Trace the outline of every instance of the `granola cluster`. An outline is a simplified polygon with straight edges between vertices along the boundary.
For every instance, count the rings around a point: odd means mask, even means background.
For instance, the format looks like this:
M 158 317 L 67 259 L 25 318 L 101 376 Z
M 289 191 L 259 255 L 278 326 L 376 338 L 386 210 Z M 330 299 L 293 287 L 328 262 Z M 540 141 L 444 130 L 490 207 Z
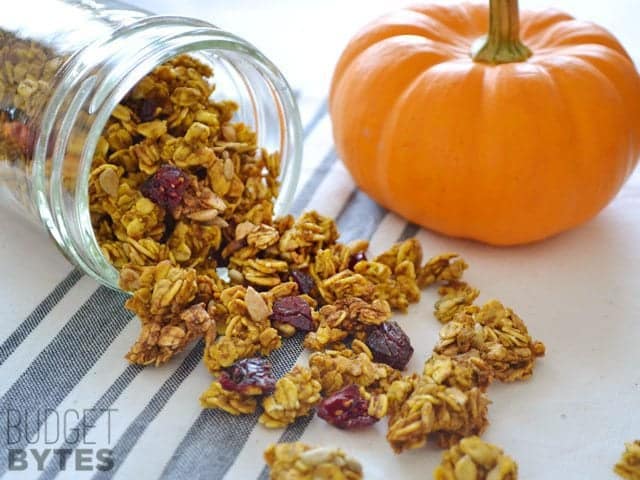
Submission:
M 439 289 L 440 298 L 435 305 L 434 316 L 444 323 L 432 356 L 425 362 L 422 375 L 410 375 L 394 382 L 388 390 L 389 418 L 388 440 L 395 452 L 421 447 L 431 438 L 440 447 L 451 447 L 463 438 L 481 434 L 489 424 L 487 416 L 489 401 L 486 391 L 493 379 L 508 382 L 525 379 L 532 375 L 536 358 L 544 355 L 546 347 L 540 342 L 532 339 L 524 323 L 512 310 L 493 299 L 480 307 L 472 304 L 479 294 L 478 290 L 464 283 L 457 276 Z
M 614 470 L 616 474 L 625 479 L 630 480 L 640 480 L 640 440 L 635 440 L 634 442 L 630 442 L 625 445 L 625 451 L 622 455 L 620 461 L 615 465 Z
M 52 87 L 54 76 L 66 59 L 63 55 L 58 55 L 51 49 L 34 41 L 25 40 L 6 30 L 0 30 L 0 58 L 1 62 L 0 83 L 0 103 L 22 111 L 26 117 L 33 118 L 49 98 Z
M 273 289 L 267 293 L 259 293 L 251 287 L 237 285 L 221 290 L 218 300 L 213 300 L 211 309 L 220 334 L 214 341 L 207 341 L 205 345 L 204 362 L 210 371 L 215 373 L 241 359 L 252 357 L 258 354 L 266 356 L 281 345 L 281 337 L 277 330 L 271 326 L 270 313 L 265 297 L 271 298 L 283 289 Z M 288 286 L 295 289 L 295 283 Z
M 536 358 L 544 355 L 545 347 L 543 343 L 533 340 L 529 334 L 526 325 L 511 309 L 504 307 L 498 300 L 492 300 L 480 307 L 474 306 L 462 309 L 451 321 L 444 325 L 440 332 L 440 339 L 434 350 L 438 353 L 449 356 L 462 354 L 471 351 L 477 351 L 482 358 L 490 366 L 494 376 L 501 381 L 509 382 L 529 378 L 532 374 Z
M 493 374 L 490 366 L 479 356 L 478 352 L 472 351 L 466 352 L 468 353 L 452 356 L 447 356 L 436 354 L 432 355 L 424 364 L 423 373 L 423 377 L 430 382 L 449 387 L 454 387 L 462 390 L 466 390 L 473 387 L 477 387 L 482 391 L 486 391 L 493 378 Z
M 225 389 L 219 381 L 215 380 L 201 396 L 200 399 L 201 404 L 204 408 L 217 409 L 223 410 L 233 415 L 247 414 L 251 414 L 255 412 L 257 405 L 257 400 L 256 396 L 231 390 Z
M 376 299 L 369 303 L 357 297 L 349 297 L 338 300 L 334 304 L 324 305 L 319 312 L 319 327 L 305 336 L 304 346 L 310 350 L 317 351 L 323 350 L 342 343 L 349 335 L 363 336 L 369 327 L 381 324 L 391 317 L 391 310 L 389 304 L 384 300 Z
M 471 306 L 479 295 L 479 290 L 463 282 L 454 282 L 454 283 L 440 287 L 439 292 L 441 298 L 434 304 L 434 316 L 442 323 L 448 323 L 461 311 L 467 307 Z
M 196 271 L 192 269 L 183 269 L 172 266 L 169 261 L 164 261 L 153 267 L 143 267 L 131 266 L 122 270 L 120 281 L 122 287 L 134 292 L 125 304 L 127 308 L 137 314 L 143 325 L 138 339 L 127 355 L 127 359 L 133 363 L 144 365 L 152 364 L 160 365 L 182 350 L 193 340 L 202 336 L 210 330 L 215 330 L 215 323 L 206 308 L 204 303 L 195 301 L 198 288 Z
M 407 379 L 399 380 L 399 384 L 394 386 L 394 392 L 399 392 L 392 402 L 387 439 L 396 453 L 409 449 L 419 448 L 425 444 L 428 438 L 433 438 L 437 445 L 444 448 L 455 444 L 462 438 L 472 435 L 480 435 L 488 425 L 487 417 L 489 401 L 485 393 L 477 386 L 465 389 L 435 383 L 431 377 L 425 375 L 420 378 L 411 377 Z
M 516 480 L 518 475 L 517 465 L 513 459 L 504 454 L 503 450 L 496 446 L 485 442 L 475 435 L 464 439 L 443 453 L 442 462 L 435 470 L 433 476 L 434 480 Z
M 277 381 L 274 393 L 262 401 L 264 412 L 259 418 L 259 422 L 269 428 L 276 428 L 283 427 L 293 422 L 296 418 L 308 415 L 321 399 L 321 385 L 308 368 L 299 366 L 295 367 L 283 377 Z
M 315 447 L 300 442 L 271 444 L 264 453 L 265 460 L 270 469 L 270 480 L 359 480 L 363 479 L 362 467 L 358 461 L 347 455 L 341 449 L 324 447 Z
M 314 378 L 319 380 L 324 394 L 329 394 L 349 385 L 358 385 L 366 388 L 368 392 L 376 393 L 385 392 L 393 381 L 401 376 L 400 372 L 385 364 L 373 362 L 371 358 L 364 352 L 356 354 L 352 349 L 337 350 L 330 350 L 313 353 L 309 358 L 309 365 Z

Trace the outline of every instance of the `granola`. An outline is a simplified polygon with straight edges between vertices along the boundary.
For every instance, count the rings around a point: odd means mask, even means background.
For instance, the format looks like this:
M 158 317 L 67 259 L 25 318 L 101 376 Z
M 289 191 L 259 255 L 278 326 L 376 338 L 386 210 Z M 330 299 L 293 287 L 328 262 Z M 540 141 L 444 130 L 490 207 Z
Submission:
M 490 367 L 495 378 L 505 382 L 509 382 L 529 378 L 532 374 L 536 358 L 543 356 L 545 352 L 544 344 L 531 338 L 523 321 L 510 309 L 505 307 L 495 299 L 478 308 L 470 307 L 464 309 L 456 315 L 455 319 L 444 325 L 440 332 L 440 340 L 434 349 L 436 353 L 451 356 L 477 350 L 482 358 Z
M 203 408 L 220 409 L 225 411 L 233 415 L 248 414 L 255 412 L 258 401 L 255 396 L 244 394 L 240 392 L 228 390 L 222 387 L 219 381 L 215 380 L 209 387 L 200 397 L 200 402 Z
M 317 212 L 307 212 L 303 214 L 294 223 L 292 217 L 281 222 L 290 225 L 282 232 L 279 242 L 279 256 L 290 265 L 299 268 L 309 267 L 318 252 L 323 249 L 335 244 L 338 237 L 337 227 L 333 219 L 319 215 Z
M 438 291 L 441 297 L 434 305 L 434 316 L 442 323 L 447 323 L 455 318 L 458 313 L 468 307 L 472 306 L 474 302 L 479 295 L 479 290 L 463 282 L 454 282 L 440 287 Z
M 56 75 L 69 57 L 69 53 L 60 48 L 60 45 L 49 45 L 46 41 L 25 38 L 25 32 L 12 31 L 6 23 L 0 29 L 0 167 L 5 175 L 4 182 L 7 178 L 16 177 L 9 188 L 15 188 L 15 199 L 20 202 L 28 197 L 27 182 L 20 181 L 28 170 L 27 164 L 32 161 L 36 137 L 34 126 L 38 121 L 54 90 Z M 51 168 L 51 162 L 47 159 L 45 168 Z M 6 171 L 11 172 L 8 177 Z
M 318 283 L 318 287 L 324 299 L 330 303 L 349 296 L 357 297 L 369 303 L 375 299 L 387 301 L 393 309 L 405 311 L 409 304 L 419 300 L 420 293 L 416 277 L 416 273 L 422 254 L 421 247 L 413 238 L 400 244 L 396 244 L 389 250 L 372 261 L 366 260 L 363 253 L 367 247 L 366 242 L 354 242 L 349 245 L 336 244 L 329 249 L 319 251 L 311 268 Z
M 461 278 L 464 271 L 468 268 L 468 264 L 455 253 L 446 253 L 435 256 L 428 260 L 422 268 L 418 272 L 418 276 L 417 281 L 420 288 L 424 288 L 436 282 L 450 282 L 457 281 Z
M 347 338 L 348 336 L 366 332 L 369 327 L 379 325 L 390 318 L 391 312 L 389 304 L 384 300 L 376 299 L 371 302 L 367 302 L 359 298 L 350 296 L 339 300 L 332 304 L 323 306 L 319 312 L 319 325 L 316 330 L 306 335 L 304 342 L 305 347 L 311 350 L 318 351 L 323 350 Z M 364 346 L 368 350 L 368 347 Z
M 259 353 L 266 356 L 281 346 L 281 337 L 277 330 L 271 326 L 270 316 L 271 308 L 265 297 L 272 298 L 274 293 L 258 293 L 254 288 L 237 285 L 223 289 L 220 293 L 218 300 L 213 304 L 214 315 L 221 334 L 215 341 L 205 345 L 204 362 L 211 372 L 215 373 L 221 369 L 230 366 L 239 359 L 251 357 Z
M 479 388 L 475 387 L 466 390 L 437 384 L 423 378 L 414 382 L 413 389 L 402 403 L 391 411 L 387 439 L 395 452 L 399 453 L 405 450 L 418 448 L 424 445 L 430 436 L 439 447 L 448 447 L 458 442 L 461 438 L 482 433 L 488 425 L 487 412 L 489 401 L 485 394 Z
M 503 450 L 496 446 L 485 442 L 475 435 L 461 440 L 459 444 L 453 446 L 443 453 L 441 464 L 435 469 L 433 476 L 435 480 L 518 480 L 518 467 L 513 459 L 504 454 Z
M 185 269 L 173 266 L 170 261 L 163 261 L 154 266 L 144 267 L 130 267 L 123 270 L 120 277 L 120 287 L 134 294 L 126 302 L 125 306 L 137 315 L 144 322 L 162 322 L 173 314 L 177 314 L 184 310 L 195 298 L 197 291 L 197 275 L 195 269 Z
M 614 470 L 619 476 L 628 480 L 640 480 L 640 440 L 636 440 L 625 444 L 625 451 L 622 455 L 620 461 L 614 466 Z
M 399 453 L 407 449 L 420 448 L 431 437 L 441 447 L 448 447 L 467 436 L 482 433 L 488 424 L 487 413 L 489 402 L 485 392 L 491 380 L 491 369 L 476 353 L 472 351 L 465 354 L 449 357 L 435 354 L 425 362 L 421 377 L 415 374 L 396 379 L 386 391 L 389 416 L 389 427 L 387 438 L 394 450 Z
M 401 373 L 387 365 L 375 362 L 364 352 L 357 354 L 352 350 L 348 349 L 341 350 L 327 350 L 323 352 L 315 352 L 309 358 L 309 364 L 313 378 L 321 384 L 324 396 L 351 384 L 360 385 L 370 392 L 375 393 L 382 393 L 386 391 L 394 380 L 400 378 Z
M 312 375 L 309 369 L 299 366 L 295 366 L 292 370 L 283 377 L 277 381 L 274 393 L 263 400 L 262 405 L 264 412 L 259 418 L 259 422 L 269 428 L 280 428 L 292 423 L 299 417 L 309 415 L 313 409 L 320 401 L 321 384 Z
M 255 248 L 266 248 L 278 240 L 268 228 L 272 220 L 273 201 L 278 191 L 279 162 L 277 153 L 269 153 L 257 146 L 255 133 L 244 124 L 231 122 L 237 106 L 229 101 L 216 102 L 210 99 L 215 85 L 210 80 L 213 74 L 209 67 L 186 55 L 181 55 L 157 67 L 139 82 L 114 110 L 105 128 L 94 158 L 94 164 L 89 183 L 90 212 L 96 236 L 107 258 L 119 268 L 129 264 L 149 266 L 167 258 L 180 267 L 195 267 L 199 272 L 219 266 L 218 256 L 211 254 L 225 248 L 231 240 L 228 234 L 240 223 L 249 221 L 261 226 L 249 239 Z M 165 194 L 163 171 L 169 169 L 184 180 L 179 189 L 171 182 L 171 186 L 178 194 L 170 201 L 161 201 L 157 192 Z
M 420 263 L 422 259 L 422 248 L 416 239 L 411 238 L 393 246 L 387 251 L 375 258 L 373 262 L 356 264 L 355 271 L 363 274 L 375 283 L 377 296 L 388 301 L 392 308 L 405 312 L 410 304 L 420 300 L 420 287 L 418 283 L 417 275 L 420 269 Z
M 143 365 L 153 364 L 159 365 L 169 360 L 172 356 L 181 351 L 193 340 L 204 335 L 210 330 L 215 330 L 215 322 L 209 314 L 204 303 L 193 304 L 197 291 L 197 283 L 195 270 L 175 267 L 165 260 L 154 267 L 131 268 L 123 270 L 121 277 L 121 285 L 133 291 L 133 296 L 126 301 L 125 306 L 138 315 L 143 325 L 138 339 L 132 347 L 126 357 L 130 362 Z
M 449 387 L 454 387 L 464 390 L 477 386 L 480 390 L 485 391 L 492 381 L 493 375 L 491 368 L 481 357 L 478 352 L 473 350 L 464 354 L 449 356 L 434 354 L 424 363 L 423 376 L 425 379 L 437 384 Z
M 415 389 L 421 377 L 416 373 L 410 375 L 404 376 L 393 381 L 388 388 L 386 392 L 387 400 L 387 410 L 390 415 L 394 415 L 406 401 Z
M 270 480 L 359 480 L 363 479 L 362 467 L 356 460 L 348 456 L 341 449 L 324 447 L 315 447 L 299 442 L 289 443 L 271 444 L 264 453 L 265 460 L 270 469 Z
M 199 398 L 203 407 L 220 409 L 234 415 L 251 414 L 262 408 L 259 422 L 269 428 L 281 428 L 311 414 L 324 397 L 322 415 L 341 417 L 334 425 L 370 424 L 388 415 L 388 440 L 396 452 L 419 447 L 431 439 L 444 448 L 463 441 L 446 453 L 438 478 L 513 478 L 508 458 L 471 436 L 482 433 L 488 424 L 486 391 L 493 378 L 510 381 L 531 376 L 535 359 L 544 354 L 544 345 L 531 339 L 522 320 L 496 300 L 476 307 L 479 291 L 461 280 L 468 264 L 455 253 L 444 253 L 423 261 L 422 248 L 416 238 L 402 241 L 371 260 L 367 257 L 368 241 L 341 243 L 335 221 L 316 212 L 274 218 L 274 201 L 278 193 L 279 155 L 258 147 L 256 132 L 233 119 L 237 106 L 231 101 L 212 101 L 213 73 L 208 66 L 184 54 L 159 66 L 141 80 L 114 110 L 98 142 L 89 179 L 90 212 L 95 235 L 106 258 L 120 270 L 120 286 L 133 294 L 125 306 L 138 315 L 142 324 L 141 334 L 126 357 L 133 363 L 161 365 L 199 336 L 205 339 L 203 362 L 216 378 Z M 273 478 L 362 478 L 361 467 L 338 450 L 312 448 L 302 444 L 279 444 L 264 452 Z M 405 368 L 413 350 L 407 334 L 390 318 L 394 310 L 404 311 L 420 299 L 422 289 L 434 284 L 441 284 L 433 315 L 444 324 L 434 355 L 425 361 L 423 373 L 403 376 L 398 369 Z M 296 332 L 305 332 L 304 346 L 311 351 L 307 367 L 297 366 L 276 381 L 265 358 Z M 476 455 L 490 450 L 493 463 Z M 345 412 L 358 416 L 355 423 Z M 348 402 L 357 397 L 357 408 Z M 218 273 L 223 266 L 229 277 Z

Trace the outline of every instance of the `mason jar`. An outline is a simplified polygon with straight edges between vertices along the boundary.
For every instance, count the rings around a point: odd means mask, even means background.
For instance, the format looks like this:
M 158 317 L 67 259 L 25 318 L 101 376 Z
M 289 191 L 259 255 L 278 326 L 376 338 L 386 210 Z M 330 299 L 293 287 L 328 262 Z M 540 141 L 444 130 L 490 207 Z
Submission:
M 302 132 L 299 115 L 291 89 L 278 69 L 261 53 L 245 40 L 201 20 L 171 16 L 157 16 L 117 1 L 108 0 L 38 0 L 16 2 L 0 15 L 0 203 L 43 226 L 70 261 L 103 284 L 117 288 L 118 272 L 103 255 L 94 233 L 89 212 L 88 185 L 93 156 L 102 131 L 113 110 L 124 96 L 151 70 L 179 54 L 188 54 L 211 66 L 215 72 L 215 98 L 231 99 L 239 106 L 234 120 L 245 123 L 256 132 L 258 145 L 281 155 L 280 191 L 275 206 L 276 213 L 285 212 L 295 191 L 302 154 Z

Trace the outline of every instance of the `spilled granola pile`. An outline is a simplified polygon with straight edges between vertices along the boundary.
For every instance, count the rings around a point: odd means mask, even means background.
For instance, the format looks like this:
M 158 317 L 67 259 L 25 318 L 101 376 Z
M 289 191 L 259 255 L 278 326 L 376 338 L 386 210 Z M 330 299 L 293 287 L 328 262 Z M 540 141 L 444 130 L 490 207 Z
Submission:
M 245 254 L 254 249 L 256 254 L 274 242 L 273 201 L 278 192 L 279 158 L 275 153 L 270 154 L 256 145 L 256 135 L 246 125 L 230 122 L 238 106 L 229 101 L 215 102 L 210 99 L 215 86 L 208 79 L 213 75 L 210 68 L 188 56 L 181 56 L 158 67 L 139 82 L 114 111 L 104 130 L 95 152 L 90 180 L 90 211 L 95 233 L 105 255 L 116 268 L 155 266 L 164 260 L 185 272 L 196 271 L 218 282 L 215 270 L 231 251 L 246 243 Z M 254 254 L 251 258 L 236 256 L 234 266 L 247 275 L 259 275 L 266 266 Z M 236 228 L 246 236 L 236 239 Z M 265 227 L 255 231 L 249 225 Z
M 274 217 L 273 206 L 278 192 L 279 156 L 257 146 L 255 133 L 245 125 L 233 121 L 235 103 L 213 101 L 212 69 L 186 55 L 162 64 L 138 83 L 112 114 L 96 150 L 90 181 L 90 209 L 94 230 L 105 256 L 120 270 L 120 286 L 133 294 L 125 305 L 141 319 L 141 332 L 126 357 L 131 363 L 160 366 L 197 339 L 204 339 L 203 362 L 215 378 L 200 399 L 202 407 L 220 409 L 234 415 L 260 413 L 259 422 L 269 428 L 281 428 L 317 411 L 320 418 L 342 429 L 364 428 L 388 417 L 388 441 L 395 452 L 421 447 L 429 440 L 444 448 L 453 447 L 447 461 L 455 466 L 465 459 L 455 446 L 461 439 L 481 434 L 487 426 L 488 387 L 493 379 L 509 382 L 530 377 L 537 357 L 544 355 L 544 345 L 532 339 L 523 321 L 514 312 L 497 301 L 475 306 L 479 291 L 461 280 L 467 265 L 457 254 L 440 254 L 424 261 L 419 241 L 410 238 L 369 260 L 367 240 L 341 244 L 335 221 L 312 211 L 298 217 Z M 300 470 L 298 478 L 363 478 L 360 466 L 339 450 L 314 448 L 301 444 L 271 446 L 265 455 L 275 480 L 291 469 Z M 443 324 L 437 345 L 420 374 L 403 372 L 413 353 L 410 339 L 391 315 L 420 300 L 421 290 L 438 284 L 440 296 L 433 313 Z M 277 380 L 267 356 L 298 332 L 304 336 L 303 344 L 311 353 L 307 365 L 298 365 Z M 512 474 L 489 478 L 515 479 Z M 496 462 L 502 461 L 501 452 L 494 455 Z

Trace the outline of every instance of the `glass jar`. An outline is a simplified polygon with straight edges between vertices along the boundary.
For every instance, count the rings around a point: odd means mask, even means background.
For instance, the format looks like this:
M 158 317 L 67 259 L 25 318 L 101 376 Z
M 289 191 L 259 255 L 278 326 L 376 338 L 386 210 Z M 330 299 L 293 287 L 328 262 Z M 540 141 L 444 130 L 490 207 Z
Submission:
M 107 0 L 39 0 L 15 3 L 0 16 L 0 202 L 45 227 L 67 258 L 103 284 L 117 288 L 118 272 L 102 254 L 92 227 L 88 205 L 88 184 L 93 155 L 100 135 L 114 108 L 133 86 L 152 69 L 179 54 L 187 53 L 212 66 L 215 73 L 216 92 L 213 98 L 232 99 L 239 107 L 235 118 L 256 130 L 258 144 L 270 151 L 279 151 L 281 158 L 281 190 L 275 206 L 276 213 L 286 211 L 296 187 L 302 154 L 301 123 L 292 92 L 279 70 L 256 49 L 246 41 L 203 21 L 181 17 L 155 16 L 117 1 Z

